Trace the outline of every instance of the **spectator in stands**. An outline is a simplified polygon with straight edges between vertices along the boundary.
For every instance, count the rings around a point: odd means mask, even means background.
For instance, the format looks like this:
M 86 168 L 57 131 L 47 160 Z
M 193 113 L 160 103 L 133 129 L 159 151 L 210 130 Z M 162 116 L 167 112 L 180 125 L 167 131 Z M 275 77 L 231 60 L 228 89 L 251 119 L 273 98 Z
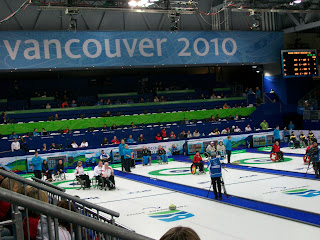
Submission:
M 55 150 L 56 148 L 56 146 L 54 142 L 51 144 L 51 145 L 50 149 Z
M 100 160 L 103 162 L 110 161 L 109 158 L 110 160 L 110 156 L 107 154 L 106 154 L 104 150 L 101 150 Z
M 162 138 L 166 138 L 167 136 L 167 134 L 165 128 L 162 128 L 161 133 Z
M 215 120 L 214 116 L 212 114 L 209 120 L 210 122 L 214 122 Z
M 225 149 L 226 151 L 225 147 L 226 146 L 224 146 L 222 141 L 220 141 L 216 148 L 217 154 L 217 155 L 224 156 L 225 156 Z
M 234 133 L 240 133 L 241 131 L 241 129 L 237 126 L 235 126 Z
M 42 136 L 47 136 L 48 134 L 46 130 L 44 129 L 46 128 L 42 128 L 41 135 Z
M 0 123 L 3 124 L 7 124 L 8 120 L 7 113 L 5 110 L 4 113 L 3 111 L 1 115 L 1 119 Z
M 87 140 L 83 140 L 81 144 L 80 143 L 80 148 L 83 148 L 88 147 L 88 142 L 85 141 Z
M 219 130 L 218 129 L 218 128 L 215 129 L 216 135 L 220 135 L 221 134 Z
M 295 128 L 295 126 L 291 120 L 288 126 L 289 131 L 292 130 L 296 129 Z
M 230 114 L 229 116 L 227 116 L 226 120 L 228 121 L 233 120 L 233 118 Z
M 217 135 L 216 130 L 216 129 L 212 130 L 208 135 L 209 136 Z
M 187 227 L 177 226 L 179 227 L 174 227 L 167 231 L 160 239 L 161 240 L 200 240 L 200 238 L 194 230 L 188 227 Z
M 248 93 L 248 95 L 252 95 L 255 94 L 252 89 L 253 88 L 249 88 Z
M 74 140 L 71 144 L 71 147 L 74 148 L 78 148 L 78 146 L 76 142 Z
M 104 124 L 102 128 L 102 131 L 106 131 L 107 129 L 107 124 Z
M 166 102 L 166 101 L 164 97 L 165 96 L 161 96 L 159 101 L 162 102 Z
M 186 134 L 186 137 L 189 138 L 193 138 L 193 135 L 189 129 Z
M 36 137 L 41 135 L 37 132 L 37 128 L 35 128 L 33 132 L 33 137 Z
M 139 101 L 139 103 L 144 103 L 144 99 L 141 97 Z
M 183 139 L 187 137 L 187 135 L 184 130 L 179 134 L 179 139 Z
M 54 171 L 55 175 L 59 175 L 66 172 L 65 170 L 65 166 L 64 165 L 63 160 L 59 159 L 59 160 L 54 169 Z
M 82 162 L 80 161 L 78 161 L 77 164 L 77 166 L 75 170 L 75 174 L 76 178 L 79 178 L 85 182 L 85 188 L 90 188 L 91 182 L 89 178 L 89 175 L 85 174 L 84 170 L 82 166 Z M 71 205 L 73 206 L 72 203 Z
M 121 102 L 118 98 L 117 101 L 116 100 L 115 105 L 121 105 Z
M 155 138 L 157 141 L 161 141 L 162 139 L 161 135 L 159 134 L 161 133 L 157 133 L 156 137 Z
M 64 134 L 71 133 L 71 131 L 67 126 L 66 128 L 63 132 Z
M 266 120 L 263 120 L 263 122 L 261 122 L 260 126 L 262 130 L 267 130 L 269 127 L 268 122 L 267 124 Z
M 69 106 L 68 102 L 66 101 L 65 100 L 62 104 L 62 108 L 68 108 Z
M 77 104 L 75 100 L 73 99 L 70 105 L 72 107 L 77 107 Z
M 134 102 L 130 97 L 127 102 L 127 104 L 134 104 Z
M 159 102 L 159 99 L 156 95 L 154 98 L 154 102 Z
M 42 150 L 43 151 L 47 151 L 48 150 L 47 147 L 46 143 L 43 143 Z
M 46 176 L 46 180 L 48 181 L 52 181 L 52 172 L 49 168 L 48 164 L 46 160 L 43 160 L 42 167 L 42 171 L 45 176 Z
M 210 99 L 216 99 L 217 98 L 215 94 L 213 92 L 212 95 L 211 94 Z
M 45 109 L 51 109 L 51 106 L 49 102 L 47 104 L 46 102 Z
M 235 126 L 233 125 L 231 128 L 230 132 L 233 133 L 234 133 Z
M 131 122 L 130 127 L 131 128 L 136 128 L 136 127 L 133 122 Z
M 105 105 L 112 105 L 112 103 L 110 99 L 107 100 Z
M 228 127 L 224 129 L 221 131 L 221 134 L 229 134 L 230 132 L 230 128 Z
M 256 94 L 255 92 L 256 96 L 257 102 L 261 100 L 261 92 L 259 88 L 260 87 L 256 87 Z
M 12 152 L 17 151 L 21 150 L 20 149 L 20 144 L 17 139 L 18 138 L 14 138 L 14 140 L 11 144 L 11 150 Z
M 169 139 L 170 137 L 170 140 L 176 139 L 176 136 L 172 130 L 170 133 Z
M 7 202 L 0 200 L 0 222 L 1 222 L 13 219 L 12 218 L 11 209 L 11 204 Z M 3 178 L 5 179 L 2 179 L 0 187 L 14 192 L 17 192 L 19 185 L 19 183 L 15 180 L 7 178 Z M 0 238 L 5 240 L 8 235 L 8 239 L 15 239 L 14 237 L 10 238 L 9 237 L 11 234 L 9 228 L 10 227 L 2 229 L 3 232 L 0 232 Z M 2 234 L 5 232 L 7 232 L 7 234 Z
M 107 186 L 109 189 L 110 190 L 115 189 L 115 182 L 114 175 L 114 171 L 111 166 L 110 167 L 108 162 L 105 162 L 103 168 L 102 173 L 102 177 L 104 181 L 104 182 Z
M 59 240 L 67 240 L 72 239 L 71 236 L 73 234 L 71 231 L 70 227 L 70 223 L 61 219 L 58 219 L 59 226 L 58 227 Z M 58 202 L 57 206 L 62 208 L 67 209 L 71 211 L 76 212 L 74 205 L 69 203 L 67 200 L 62 200 Z M 85 180 L 87 179 L 84 174 L 83 172 L 84 177 L 82 178 Z M 73 228 L 74 230 L 74 225 Z M 82 176 L 81 174 L 80 176 Z M 70 209 L 69 207 L 70 205 Z
M 36 151 L 34 156 L 31 161 L 32 161 L 33 167 L 34 176 L 39 179 L 41 179 L 42 178 L 41 173 L 42 169 L 42 165 L 43 159 L 39 156 L 37 151 Z
M 139 138 L 136 140 L 139 142 L 145 142 L 145 140 L 143 136 L 143 134 L 140 134 Z
M 220 95 L 220 98 L 225 98 L 226 97 L 222 92 Z
M 252 131 L 251 126 L 248 124 L 245 128 L 245 132 L 249 132 Z
M 116 136 L 114 136 L 113 141 L 112 139 L 111 144 L 120 144 L 120 143 Z
M 198 130 L 196 129 L 193 133 L 193 137 L 200 137 L 200 134 Z
M 117 128 L 116 124 L 113 124 L 110 129 L 112 130 L 116 130 Z
M 127 143 L 134 143 L 135 142 L 132 135 L 129 135 L 129 138 L 127 139 Z
M 102 140 L 101 146 L 108 145 L 107 137 L 104 137 L 103 142 Z
M 239 120 L 239 118 L 238 114 L 235 114 L 234 120 Z
M 201 93 L 200 98 L 201 99 L 206 99 L 203 93 Z
M 105 117 L 111 117 L 112 116 L 110 112 L 111 111 L 107 111 Z
M 59 120 L 59 115 L 56 113 L 54 116 L 54 120 L 57 121 L 55 120 Z
M 181 122 L 181 124 L 189 124 L 189 119 L 188 121 L 185 117 Z
M 15 132 L 11 132 L 13 133 L 9 136 L 10 141 L 12 139 L 19 138 L 19 137 Z
M 214 144 L 214 142 L 209 142 L 211 143 L 207 146 L 206 151 L 206 152 L 210 154 L 210 155 L 216 151 Z
M 230 107 L 226 104 L 228 103 L 225 103 L 222 108 L 224 109 L 228 109 Z
M 220 119 L 219 114 L 216 114 L 215 119 L 215 121 L 220 121 Z
M 25 151 L 26 154 L 28 151 L 28 147 L 26 142 L 24 138 L 22 137 L 24 136 L 20 136 L 20 140 L 19 141 L 20 145 L 20 149 L 24 151 Z
M 103 106 L 104 105 L 104 101 L 105 100 L 101 99 L 96 103 L 96 106 Z

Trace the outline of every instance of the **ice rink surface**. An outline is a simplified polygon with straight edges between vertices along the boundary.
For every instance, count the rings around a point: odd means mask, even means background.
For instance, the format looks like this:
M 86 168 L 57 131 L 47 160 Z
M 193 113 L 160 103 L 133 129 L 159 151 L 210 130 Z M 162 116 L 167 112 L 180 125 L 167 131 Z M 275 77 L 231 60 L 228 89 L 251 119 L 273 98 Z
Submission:
M 140 233 L 158 239 L 169 229 L 175 226 L 188 226 L 194 229 L 203 240 L 220 239 L 282 239 L 319 238 L 320 228 L 228 205 L 207 199 L 181 193 L 122 178 L 116 176 L 116 185 L 118 189 L 109 191 L 100 190 L 93 188 L 89 190 L 74 190 L 72 184 L 73 174 L 67 174 L 67 180 L 57 185 L 67 189 L 67 193 L 79 196 L 84 199 L 120 213 L 120 218 L 116 221 Z M 242 170 L 226 168 L 223 172 L 227 190 L 229 194 L 268 203 L 272 203 L 288 207 L 320 214 L 320 181 L 260 173 Z M 160 165 L 156 163 L 149 166 L 138 165 L 132 170 L 133 174 L 149 177 L 155 181 L 162 180 L 204 189 L 208 189 L 210 185 L 210 178 L 208 173 L 203 175 L 190 175 L 190 162 L 173 161 L 168 164 Z M 244 153 L 232 155 L 232 161 L 245 160 L 242 165 L 300 172 L 304 172 L 306 168 L 301 157 L 286 156 L 293 160 L 279 163 L 271 163 L 266 160 L 267 154 Z M 169 204 L 174 204 L 178 207 L 176 211 L 168 211 Z M 91 178 L 93 173 L 89 172 Z

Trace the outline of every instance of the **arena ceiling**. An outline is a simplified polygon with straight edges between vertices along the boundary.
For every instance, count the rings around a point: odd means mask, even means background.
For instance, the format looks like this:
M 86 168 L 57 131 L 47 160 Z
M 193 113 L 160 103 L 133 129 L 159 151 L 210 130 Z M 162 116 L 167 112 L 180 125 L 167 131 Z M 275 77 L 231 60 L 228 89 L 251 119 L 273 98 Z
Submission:
M 231 1 L 225 0 L 182 0 L 178 1 L 168 0 L 107 0 L 103 1 L 61 0 L 0 0 L 0 31 L 28 30 L 43 31 L 51 30 L 90 31 L 137 31 L 182 30 L 186 31 L 235 30 L 243 31 L 247 30 L 260 31 L 283 31 L 287 33 L 303 31 L 316 31 L 320 25 L 320 5 L 319 0 L 235 0 Z

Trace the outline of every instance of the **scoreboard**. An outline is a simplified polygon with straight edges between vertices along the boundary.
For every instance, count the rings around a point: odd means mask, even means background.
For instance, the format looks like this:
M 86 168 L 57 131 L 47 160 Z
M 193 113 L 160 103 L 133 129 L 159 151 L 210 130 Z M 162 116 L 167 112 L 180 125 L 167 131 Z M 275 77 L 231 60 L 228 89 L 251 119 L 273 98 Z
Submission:
M 284 78 L 299 77 L 309 77 L 318 76 L 318 70 L 317 51 L 315 50 L 282 50 L 281 52 L 282 70 L 283 76 Z

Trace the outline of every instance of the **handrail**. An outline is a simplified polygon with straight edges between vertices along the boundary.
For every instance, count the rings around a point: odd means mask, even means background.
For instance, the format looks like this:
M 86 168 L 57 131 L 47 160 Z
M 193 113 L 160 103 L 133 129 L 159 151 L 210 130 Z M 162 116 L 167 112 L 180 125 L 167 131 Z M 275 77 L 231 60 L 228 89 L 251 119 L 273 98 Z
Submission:
M 61 208 L 51 204 L 16 193 L 6 189 L 1 189 L 0 194 L 1 200 L 30 209 L 39 213 L 55 218 L 63 219 L 64 221 L 90 229 L 100 233 L 119 238 L 125 240 L 151 240 L 151 238 L 130 231 L 110 224 L 105 223 L 89 217 Z
M 64 189 L 59 187 L 45 181 L 41 179 L 35 178 L 37 177 L 35 177 L 30 178 L 34 181 L 42 184 L 55 189 L 59 191 L 63 192 L 67 191 Z
M 34 187 L 39 189 L 50 193 L 62 197 L 60 198 L 68 199 L 74 202 L 77 202 L 87 207 L 110 215 L 115 217 L 119 217 L 120 215 L 119 213 L 105 208 L 79 198 L 49 187 L 36 182 L 31 181 L 20 176 L 16 174 L 5 171 L 0 169 L 0 175 L 10 178 L 23 183 Z

